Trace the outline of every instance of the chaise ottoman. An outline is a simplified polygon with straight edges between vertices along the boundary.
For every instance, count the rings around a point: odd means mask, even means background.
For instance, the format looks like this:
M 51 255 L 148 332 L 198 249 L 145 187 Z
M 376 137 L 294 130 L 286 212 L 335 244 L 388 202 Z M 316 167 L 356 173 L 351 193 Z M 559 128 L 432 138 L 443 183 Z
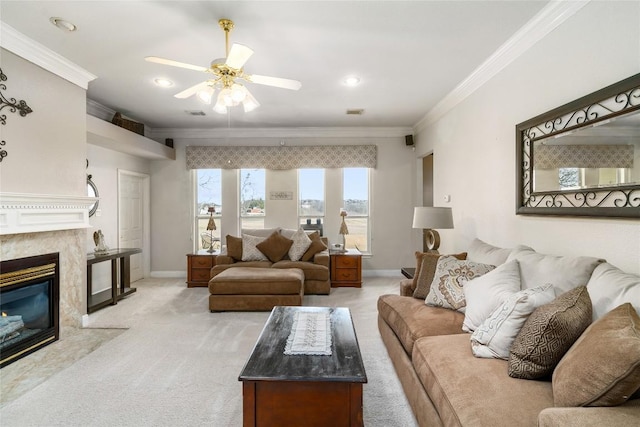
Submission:
M 209 304 L 210 311 L 269 311 L 276 306 L 301 306 L 304 293 L 304 271 L 298 268 L 283 269 L 247 267 L 235 267 L 226 269 L 218 274 L 209 281 L 209 289 L 210 293 Z

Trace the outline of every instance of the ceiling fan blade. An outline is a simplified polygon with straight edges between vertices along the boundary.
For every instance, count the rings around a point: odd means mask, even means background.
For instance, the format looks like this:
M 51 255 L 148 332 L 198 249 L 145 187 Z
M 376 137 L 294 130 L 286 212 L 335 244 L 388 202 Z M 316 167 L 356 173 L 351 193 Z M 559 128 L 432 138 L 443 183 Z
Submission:
M 190 64 L 180 62 L 159 57 L 149 56 L 144 58 L 146 61 L 151 62 L 167 65 L 184 68 L 193 70 L 198 71 L 206 72 L 209 68 Z
M 301 82 L 295 80 L 273 77 L 258 75 L 254 75 L 249 76 L 248 80 L 254 83 L 288 89 L 293 90 L 297 90 L 301 88 Z
M 199 90 L 206 89 L 209 85 L 209 81 L 204 81 L 186 89 L 174 95 L 174 97 L 182 99 L 187 98 L 193 95 L 199 91 Z
M 241 69 L 243 66 L 252 55 L 254 53 L 253 50 L 246 46 L 240 44 L 234 43 L 225 62 L 226 65 L 232 68 L 237 69 Z

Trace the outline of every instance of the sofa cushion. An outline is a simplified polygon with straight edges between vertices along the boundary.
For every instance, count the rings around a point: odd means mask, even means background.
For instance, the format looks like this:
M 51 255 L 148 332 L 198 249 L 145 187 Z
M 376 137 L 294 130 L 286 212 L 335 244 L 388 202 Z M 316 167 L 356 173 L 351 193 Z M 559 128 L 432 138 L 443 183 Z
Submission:
M 311 244 L 307 250 L 302 256 L 301 261 L 311 261 L 316 254 L 327 249 L 327 247 L 321 239 L 320 235 L 317 231 L 308 235 L 311 241 Z
M 576 257 L 547 255 L 538 253 L 530 248 L 515 248 L 509 256 L 508 260 L 518 259 L 520 267 L 522 288 L 530 288 L 550 283 L 561 293 L 580 286 L 585 286 L 588 282 L 595 268 L 604 261 L 603 259 L 581 256 Z
M 266 239 L 256 245 L 256 248 L 262 252 L 270 261 L 275 262 L 280 261 L 288 252 L 293 242 L 293 241 L 285 237 L 278 232 L 274 232 Z
M 467 259 L 474 262 L 498 266 L 499 265 L 505 263 L 512 249 L 507 248 L 500 248 L 487 243 L 475 237 L 470 244 L 468 250 Z
M 413 297 L 424 300 L 428 296 L 433 279 L 435 274 L 437 263 L 440 257 L 445 256 L 439 254 L 423 252 L 416 252 L 417 267 L 414 277 L 414 284 L 415 282 Z M 463 253 L 449 255 L 461 260 L 465 260 L 467 255 L 466 252 Z
M 537 379 L 550 376 L 560 360 L 591 322 L 592 316 L 591 303 L 588 292 L 584 285 L 562 294 L 549 303 L 537 308 L 528 318 L 516 338 L 511 348 L 509 359 L 509 375 L 515 378 L 530 379 Z
M 292 236 L 291 239 L 293 243 L 288 253 L 289 259 L 293 261 L 299 261 L 310 246 L 311 244 L 311 240 L 303 229 L 299 228 Z
M 286 260 L 282 260 L 277 262 L 272 265 L 273 268 L 285 269 L 290 268 L 298 268 L 304 271 L 306 281 L 307 280 L 313 280 L 324 281 L 329 280 L 329 270 L 327 266 L 322 265 L 311 262 L 296 261 Z
M 553 383 L 554 401 L 556 406 L 612 406 L 621 404 L 628 400 L 633 393 L 640 389 L 640 318 L 631 303 L 625 303 L 614 309 L 592 324 L 581 336 L 561 360 L 553 374 Z
M 466 306 L 466 301 L 464 297 L 463 287 L 464 283 L 475 278 L 487 273 L 496 267 L 492 265 L 482 264 L 469 261 L 462 261 L 452 256 L 443 256 L 438 259 L 434 276 L 429 293 L 425 301 L 429 305 L 457 310 L 464 313 Z
M 604 263 L 597 266 L 587 284 L 587 286 L 593 306 L 593 315 L 594 321 L 625 302 L 630 302 L 634 307 L 636 311 L 640 312 L 640 276 L 624 272 L 609 263 Z
M 437 307 L 426 306 L 423 301 L 410 297 L 387 294 L 379 297 L 377 306 L 379 315 L 395 333 L 408 355 L 411 355 L 415 339 L 426 336 L 457 334 L 463 334 L 461 329 L 463 314 L 456 311 Z
M 521 290 L 520 281 L 520 273 L 517 260 L 513 260 L 502 264 L 486 274 L 466 282 L 463 286 L 463 290 L 466 302 L 465 318 L 462 329 L 467 332 L 471 332 L 475 330 L 487 319 L 494 309 L 500 305 L 507 297 Z
M 266 239 L 263 237 L 254 236 L 243 234 L 242 237 L 242 261 L 259 261 L 268 260 L 267 256 L 260 251 L 257 247 L 257 245 Z
M 554 300 L 555 294 L 551 284 L 539 287 L 522 290 L 511 295 L 504 300 L 502 304 L 498 305 L 485 321 L 474 331 L 471 337 L 472 352 L 476 357 L 508 359 L 511 346 L 520 330 L 531 313 L 537 308 Z M 468 306 L 467 315 L 469 310 Z
M 240 261 L 242 260 L 242 238 L 234 236 L 228 235 L 226 237 L 227 255 L 235 260 Z
M 511 378 L 506 374 L 507 362 L 499 359 L 481 359 L 473 357 L 470 348 L 468 334 L 425 337 L 416 340 L 412 355 L 412 362 L 418 376 L 445 426 L 536 426 L 537 416 L 542 409 L 553 406 L 552 383 L 543 381 L 525 381 Z

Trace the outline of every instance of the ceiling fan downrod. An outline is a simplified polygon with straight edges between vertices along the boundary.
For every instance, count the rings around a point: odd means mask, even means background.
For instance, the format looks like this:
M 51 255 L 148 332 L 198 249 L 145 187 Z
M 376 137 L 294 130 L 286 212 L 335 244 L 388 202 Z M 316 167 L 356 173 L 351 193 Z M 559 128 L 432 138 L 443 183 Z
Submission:
M 225 46 L 226 52 L 225 57 L 229 57 L 229 35 L 230 31 L 234 28 L 234 24 L 231 20 L 222 18 L 224 19 L 219 19 L 219 25 L 225 33 Z

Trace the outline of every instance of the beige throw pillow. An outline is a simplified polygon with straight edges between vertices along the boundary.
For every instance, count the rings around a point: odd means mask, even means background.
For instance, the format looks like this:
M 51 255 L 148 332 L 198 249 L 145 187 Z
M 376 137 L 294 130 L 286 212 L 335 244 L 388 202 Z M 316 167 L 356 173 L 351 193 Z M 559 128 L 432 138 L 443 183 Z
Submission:
M 439 257 L 446 256 L 435 253 L 419 252 L 415 252 L 417 263 L 416 272 L 414 276 L 414 288 L 413 297 L 424 300 L 429 293 L 434 276 Z M 462 253 L 449 255 L 461 260 L 465 260 L 467 255 L 465 251 Z
M 493 265 L 481 264 L 468 261 L 462 261 L 453 256 L 443 256 L 438 259 L 434 276 L 429 292 L 425 301 L 427 305 L 453 309 L 464 313 L 466 306 L 466 301 L 464 296 L 463 287 L 466 282 L 487 273 L 495 268 Z
M 242 261 L 265 261 L 269 259 L 257 248 L 258 244 L 266 239 L 264 237 L 260 237 L 242 234 Z
M 295 261 L 299 261 L 311 245 L 311 239 L 308 237 L 306 232 L 300 227 L 292 236 L 293 243 L 288 253 L 290 260 Z
M 611 311 L 595 322 L 586 330 L 561 360 L 554 372 L 552 381 L 555 406 L 612 406 L 621 404 L 627 401 L 633 393 L 640 389 L 640 318 L 631 303 L 624 303 Z
M 585 286 L 581 286 L 562 294 L 549 303 L 537 308 L 528 318 L 515 339 L 510 351 L 508 371 L 509 376 L 516 378 L 529 379 L 538 379 L 550 376 L 558 363 L 572 345 L 589 325 L 592 319 L 592 307 L 589 295 Z

